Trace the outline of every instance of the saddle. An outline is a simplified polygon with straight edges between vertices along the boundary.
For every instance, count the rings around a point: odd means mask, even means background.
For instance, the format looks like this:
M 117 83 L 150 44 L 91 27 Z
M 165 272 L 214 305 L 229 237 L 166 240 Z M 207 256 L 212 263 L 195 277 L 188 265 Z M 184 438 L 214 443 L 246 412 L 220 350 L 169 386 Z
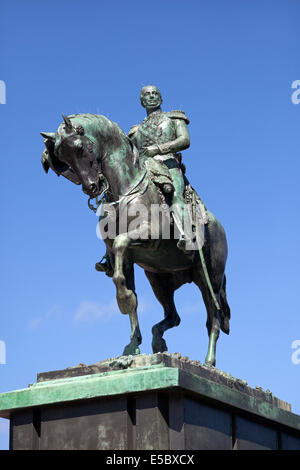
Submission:
M 205 242 L 205 226 L 208 224 L 209 220 L 206 207 L 201 199 L 195 190 L 190 184 L 184 175 L 184 179 L 186 184 L 184 193 L 184 197 L 185 203 L 188 208 L 187 213 L 187 224 L 191 227 L 194 240 L 194 247 L 190 248 L 196 250 L 201 250 Z
M 184 195 L 184 199 L 186 207 L 184 223 L 185 229 L 189 231 L 189 238 L 195 242 L 190 248 L 193 251 L 201 249 L 205 241 L 204 236 L 205 226 L 208 222 L 207 210 L 203 202 L 195 190 L 190 184 L 185 175 L 185 167 L 181 160 L 181 154 L 176 154 L 175 158 L 179 164 L 182 171 L 185 185 Z M 175 189 L 172 180 L 169 170 L 162 160 L 158 160 L 154 158 L 148 158 L 145 162 L 148 177 L 155 185 L 159 193 L 162 204 L 171 205 L 171 197 Z M 176 223 L 171 213 L 173 220 L 173 224 Z
M 169 194 L 173 193 L 175 189 L 172 180 L 168 167 L 160 160 L 153 158 L 147 158 L 145 162 L 145 166 L 147 170 L 148 178 L 161 190 L 164 197 Z

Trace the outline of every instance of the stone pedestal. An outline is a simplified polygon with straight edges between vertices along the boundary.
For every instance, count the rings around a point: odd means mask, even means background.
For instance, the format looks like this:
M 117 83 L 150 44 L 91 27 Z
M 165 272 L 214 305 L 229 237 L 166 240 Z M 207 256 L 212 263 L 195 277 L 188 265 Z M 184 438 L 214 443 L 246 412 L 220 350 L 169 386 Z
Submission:
M 300 449 L 300 417 L 290 412 L 290 405 L 276 398 L 269 392 L 250 388 L 246 383 L 216 369 L 203 366 L 197 361 L 191 361 L 176 354 L 161 353 L 153 355 L 130 356 L 112 359 L 89 366 L 81 365 L 63 370 L 38 374 L 37 382 L 24 389 L 0 394 L 0 417 L 10 418 L 10 449 L 63 449 L 146 450 L 258 449 Z

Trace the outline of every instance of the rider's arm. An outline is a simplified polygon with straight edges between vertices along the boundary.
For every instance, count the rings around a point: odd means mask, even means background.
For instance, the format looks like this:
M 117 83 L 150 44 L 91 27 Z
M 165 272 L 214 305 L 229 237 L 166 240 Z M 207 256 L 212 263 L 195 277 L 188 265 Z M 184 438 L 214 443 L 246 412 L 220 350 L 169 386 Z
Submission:
M 135 126 L 132 126 L 128 134 L 128 136 L 135 146 L 137 144 L 136 141 L 136 136 L 138 129 L 139 126 L 137 125 L 133 125 Z
M 190 137 L 187 125 L 183 119 L 175 119 L 174 122 L 176 133 L 176 139 L 163 144 L 157 146 L 159 150 L 159 154 L 164 155 L 164 154 L 180 152 L 186 149 L 190 146 Z

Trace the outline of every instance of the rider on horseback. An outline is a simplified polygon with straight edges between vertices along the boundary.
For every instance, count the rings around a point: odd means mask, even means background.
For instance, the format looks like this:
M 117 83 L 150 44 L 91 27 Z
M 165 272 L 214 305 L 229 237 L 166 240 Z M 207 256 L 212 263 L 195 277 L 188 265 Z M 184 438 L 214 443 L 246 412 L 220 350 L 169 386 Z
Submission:
M 184 112 L 180 111 L 163 112 L 161 108 L 162 100 L 161 94 L 159 90 L 156 86 L 148 85 L 141 90 L 140 97 L 141 104 L 146 110 L 147 116 L 140 125 L 136 125 L 131 128 L 128 135 L 138 150 L 141 158 L 146 160 L 152 157 L 165 172 L 169 173 L 173 184 L 165 185 L 165 192 L 172 192 L 172 212 L 177 228 L 180 233 L 180 237 L 177 246 L 186 253 L 186 246 L 190 241 L 184 232 L 183 224 L 185 204 L 184 197 L 185 184 L 181 167 L 181 155 L 177 153 L 188 148 L 190 144 L 190 138 L 187 126 L 189 121 Z M 105 258 L 108 260 L 104 263 L 98 262 L 95 268 L 99 271 L 108 271 L 109 258 Z

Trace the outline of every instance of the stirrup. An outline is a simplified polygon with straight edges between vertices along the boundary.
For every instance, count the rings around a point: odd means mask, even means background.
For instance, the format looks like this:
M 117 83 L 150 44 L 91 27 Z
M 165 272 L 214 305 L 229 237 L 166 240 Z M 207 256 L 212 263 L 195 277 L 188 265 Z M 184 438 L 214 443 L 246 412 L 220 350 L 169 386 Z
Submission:
M 105 255 L 100 261 L 95 264 L 95 269 L 99 272 L 105 272 L 105 274 L 109 277 L 113 277 L 113 268 L 109 260 L 109 257 Z M 105 259 L 105 260 L 102 264 L 102 260 Z
M 107 263 L 105 262 L 106 263 L 97 262 L 95 265 L 95 269 L 99 272 L 106 272 L 106 271 L 108 267 Z

